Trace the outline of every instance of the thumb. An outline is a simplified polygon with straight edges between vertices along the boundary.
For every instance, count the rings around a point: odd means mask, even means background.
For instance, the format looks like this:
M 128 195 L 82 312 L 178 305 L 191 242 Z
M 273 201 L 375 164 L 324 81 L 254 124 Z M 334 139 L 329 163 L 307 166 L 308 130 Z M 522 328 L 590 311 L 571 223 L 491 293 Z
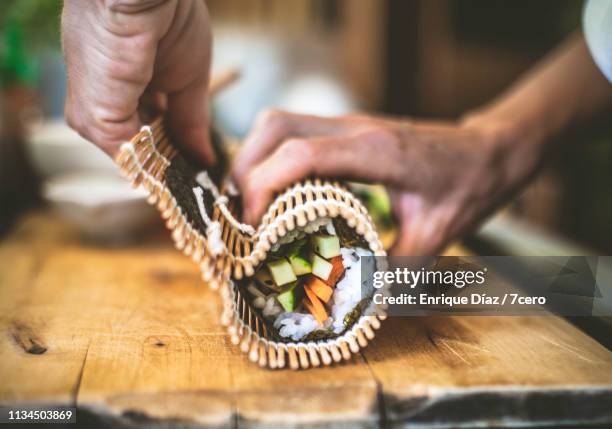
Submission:
M 168 114 L 170 127 L 173 138 L 190 153 L 209 165 L 215 164 L 216 158 L 210 140 L 209 114 L 207 101 L 208 85 L 207 79 L 201 78 L 181 90 L 168 95 Z

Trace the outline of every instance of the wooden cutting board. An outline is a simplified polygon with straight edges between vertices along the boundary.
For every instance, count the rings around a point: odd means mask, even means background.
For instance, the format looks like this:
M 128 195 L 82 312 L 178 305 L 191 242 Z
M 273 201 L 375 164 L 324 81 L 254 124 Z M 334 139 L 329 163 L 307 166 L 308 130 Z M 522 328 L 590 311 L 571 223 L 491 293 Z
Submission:
M 45 211 L 27 216 L 0 246 L 0 404 L 44 403 L 79 406 L 78 423 L 125 424 L 146 427 L 152 422 L 181 422 L 199 426 L 281 426 L 299 424 L 345 424 L 364 427 L 411 424 L 427 427 L 452 427 L 462 424 L 531 425 L 554 424 L 564 418 L 576 424 L 593 423 L 612 424 L 612 353 L 560 317 L 453 317 L 389 318 L 371 345 L 352 361 L 342 365 L 299 372 L 262 370 L 253 364 L 230 343 L 223 327 L 219 325 L 220 299 L 201 282 L 196 265 L 174 249 L 166 232 L 136 246 L 111 249 L 83 243 L 73 229 Z

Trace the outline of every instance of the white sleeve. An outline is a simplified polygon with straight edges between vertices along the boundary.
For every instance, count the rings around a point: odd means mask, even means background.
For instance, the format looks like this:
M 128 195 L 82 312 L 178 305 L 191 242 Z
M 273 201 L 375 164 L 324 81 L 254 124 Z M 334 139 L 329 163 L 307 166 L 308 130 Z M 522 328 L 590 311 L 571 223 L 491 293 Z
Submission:
M 585 5 L 583 19 L 583 26 L 586 41 L 592 56 L 595 62 L 607 79 L 612 83 L 612 0 L 588 0 Z

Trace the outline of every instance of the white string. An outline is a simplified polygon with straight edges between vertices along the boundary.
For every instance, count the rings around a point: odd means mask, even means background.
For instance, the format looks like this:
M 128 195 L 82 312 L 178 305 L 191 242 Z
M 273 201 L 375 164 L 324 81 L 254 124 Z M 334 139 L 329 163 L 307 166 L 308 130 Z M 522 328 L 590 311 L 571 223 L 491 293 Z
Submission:
M 225 195 L 220 195 L 218 188 L 211 179 L 206 171 L 202 171 L 197 174 L 195 180 L 199 184 L 204 188 L 210 191 L 215 199 L 214 204 L 218 206 L 224 216 L 234 228 L 245 234 L 254 235 L 256 231 L 251 225 L 238 222 L 227 207 L 228 199 Z
M 222 235 L 221 226 L 219 222 L 211 220 L 206 211 L 203 196 L 203 190 L 197 186 L 192 189 L 195 196 L 201 218 L 207 227 L 206 230 L 207 239 L 206 244 L 212 255 L 217 256 L 227 251 L 226 246 L 222 239 Z

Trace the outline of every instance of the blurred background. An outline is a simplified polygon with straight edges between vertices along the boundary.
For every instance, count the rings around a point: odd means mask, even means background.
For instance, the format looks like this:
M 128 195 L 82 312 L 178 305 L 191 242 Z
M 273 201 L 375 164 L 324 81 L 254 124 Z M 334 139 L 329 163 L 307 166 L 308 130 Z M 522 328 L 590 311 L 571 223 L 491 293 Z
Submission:
M 226 133 L 241 139 L 259 111 L 270 106 L 323 115 L 341 114 L 357 110 L 420 117 L 453 119 L 497 95 L 564 38 L 579 27 L 583 2 L 574 0 L 328 0 L 207 0 L 215 29 L 213 74 L 237 66 L 243 77 L 212 102 L 216 123 Z M 47 200 L 89 235 L 100 237 L 112 231 L 122 237 L 137 226 L 141 229 L 155 218 L 144 202 L 144 197 L 116 178 L 112 162 L 92 145 L 86 143 L 62 123 L 65 78 L 59 35 L 61 0 L 3 0 L 0 5 L 0 233 L 6 233 L 22 212 Z M 555 155 L 537 180 L 504 210 L 505 216 L 533 232 L 580 245 L 602 255 L 612 251 L 612 200 L 609 189 L 612 178 L 612 126 L 600 124 L 566 138 L 579 144 L 566 146 Z M 487 230 L 510 236 L 514 223 L 498 223 Z M 529 244 L 522 250 L 530 254 Z

